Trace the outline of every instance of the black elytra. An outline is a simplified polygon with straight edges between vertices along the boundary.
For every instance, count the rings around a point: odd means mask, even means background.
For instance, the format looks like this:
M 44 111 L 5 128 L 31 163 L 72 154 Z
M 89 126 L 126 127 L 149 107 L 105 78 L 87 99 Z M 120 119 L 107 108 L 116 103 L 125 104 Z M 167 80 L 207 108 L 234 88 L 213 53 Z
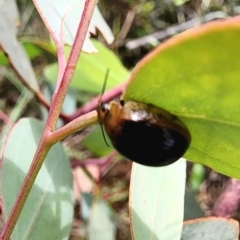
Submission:
M 184 124 L 174 115 L 162 109 L 151 104 L 147 104 L 134 101 L 127 101 L 125 104 L 124 101 L 116 102 L 118 101 L 113 101 L 108 104 L 104 103 L 100 103 L 97 109 L 99 122 L 103 125 L 113 145 L 118 152 L 127 158 L 133 161 L 146 166 L 166 166 L 176 161 L 184 155 L 190 144 L 191 140 L 190 132 Z

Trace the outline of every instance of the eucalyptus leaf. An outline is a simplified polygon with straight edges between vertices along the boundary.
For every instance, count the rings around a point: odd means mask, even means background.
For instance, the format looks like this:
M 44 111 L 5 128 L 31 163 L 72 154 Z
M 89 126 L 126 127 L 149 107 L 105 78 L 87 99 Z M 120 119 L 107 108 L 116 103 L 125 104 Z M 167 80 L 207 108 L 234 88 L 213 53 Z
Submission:
M 110 70 L 109 75 L 107 81 L 107 89 L 116 86 L 126 80 L 129 75 L 128 71 L 122 64 L 116 55 L 110 50 L 98 41 L 94 40 L 92 41 L 94 45 L 98 50 L 98 53 L 93 54 L 81 53 L 78 63 L 75 70 L 73 78 L 71 82 L 71 87 L 76 88 L 80 90 L 95 93 L 100 93 L 102 88 L 105 76 L 108 68 Z M 45 68 L 44 73 L 48 81 L 52 82 L 56 82 L 58 70 L 57 62 L 49 65 Z M 70 52 L 70 47 L 65 47 L 65 52 L 68 56 Z
M 17 31 L 15 22 L 17 21 L 18 14 L 13 10 L 16 9 L 16 4 L 12 1 L 8 1 L 10 2 L 5 2 L 1 3 L 0 14 L 0 42 L 1 48 L 7 57 L 8 61 L 18 74 L 23 83 L 30 89 L 34 92 L 40 91 L 36 77 L 26 52 L 22 45 L 17 41 L 16 36 Z M 0 57 L 0 62 L 5 65 L 6 60 L 1 52 Z
M 238 16 L 229 20 L 212 22 L 200 27 L 194 28 L 176 36 L 162 44 L 137 64 L 131 75 L 124 98 L 147 103 L 150 103 L 176 114 L 188 127 L 192 137 L 192 141 L 189 149 L 185 155 L 187 159 L 204 164 L 212 168 L 216 171 L 229 176 L 240 178 L 240 116 L 239 112 L 240 106 L 239 96 L 240 86 L 240 63 L 239 59 L 240 53 L 240 21 Z
M 183 218 L 184 199 L 186 172 L 186 161 L 183 159 L 180 160 L 166 167 L 147 167 L 133 162 L 133 167 L 131 176 L 130 197 L 129 203 L 130 207 L 129 211 L 131 224 L 132 236 L 132 240 L 141 240 L 145 239 L 152 240 L 164 239 L 179 240 L 181 235 Z
M 83 141 L 83 145 L 87 148 L 93 153 L 98 156 L 105 156 L 111 153 L 114 149 L 108 136 L 104 129 L 103 128 L 104 134 L 104 135 L 108 144 L 108 146 L 104 140 L 102 131 L 101 130 L 100 126 L 97 126 L 96 129 L 89 134 Z
M 113 214 L 111 210 L 107 204 L 101 199 L 95 199 L 93 202 L 90 212 L 87 231 L 88 233 L 88 239 L 91 240 L 115 240 L 116 238 L 116 228 L 112 218 L 113 218 Z
M 182 233 L 181 240 L 200 240 L 198 239 L 205 240 L 213 240 L 211 239 L 218 240 L 238 240 L 239 238 L 239 224 L 236 220 L 219 217 L 206 217 L 204 218 L 200 218 L 184 222 L 183 230 Z
M 57 143 L 50 150 L 42 166 L 28 197 L 17 223 L 12 234 L 11 239 L 16 240 L 28 239 L 32 240 L 53 239 L 68 239 L 72 223 L 73 211 L 73 201 L 72 178 L 69 162 L 61 144 Z M 43 123 L 37 120 L 25 118 L 17 122 L 11 131 L 6 141 L 3 151 L 3 156 L 1 172 L 1 199 L 2 213 L 5 220 L 7 219 L 18 194 L 24 179 L 27 173 L 43 131 Z
M 58 45 L 57 43 L 63 44 L 72 45 L 82 16 L 85 4 L 84 1 L 72 0 L 49 1 L 47 5 L 45 0 L 34 0 L 33 2 L 40 15 L 42 18 L 56 45 Z M 83 46 L 82 50 L 89 53 L 96 52 L 96 50 L 92 44 L 89 38 L 91 33 L 95 33 L 97 28 L 101 31 L 102 35 L 109 44 L 113 42 L 114 37 L 110 29 L 101 14 L 97 6 L 95 6 L 92 17 L 86 37 Z

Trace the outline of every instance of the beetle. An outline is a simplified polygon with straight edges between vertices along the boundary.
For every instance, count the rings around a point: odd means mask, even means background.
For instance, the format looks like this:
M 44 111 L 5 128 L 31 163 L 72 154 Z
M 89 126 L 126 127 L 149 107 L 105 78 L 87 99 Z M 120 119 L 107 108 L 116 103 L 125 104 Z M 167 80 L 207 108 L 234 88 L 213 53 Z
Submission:
M 183 156 L 190 144 L 191 140 L 191 136 L 188 129 L 180 119 L 176 116 L 163 109 L 150 104 L 129 100 L 125 102 L 123 100 L 119 101 L 113 101 L 109 103 L 102 103 L 100 99 L 97 109 L 99 123 L 103 125 L 115 149 L 121 154 L 127 158 L 142 165 L 155 167 L 160 166 L 165 166 L 173 163 Z

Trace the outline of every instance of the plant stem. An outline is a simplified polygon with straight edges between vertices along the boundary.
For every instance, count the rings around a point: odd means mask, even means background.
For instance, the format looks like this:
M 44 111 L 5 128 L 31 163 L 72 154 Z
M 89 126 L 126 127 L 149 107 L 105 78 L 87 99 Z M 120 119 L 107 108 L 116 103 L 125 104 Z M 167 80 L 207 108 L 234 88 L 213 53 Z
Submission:
M 68 61 L 67 65 L 64 72 L 63 77 L 58 90 L 54 95 L 48 118 L 45 126 L 43 134 L 35 154 L 33 161 L 27 174 L 25 178 L 22 186 L 12 209 L 11 210 L 9 217 L 4 227 L 0 236 L 0 240 L 9 240 L 12 232 L 21 212 L 31 189 L 38 173 L 49 150 L 53 144 L 47 140 L 53 133 L 57 120 L 61 111 L 62 105 L 64 100 L 72 77 L 75 69 L 76 64 L 78 60 L 89 25 L 97 0 L 86 0 L 85 5 L 82 16 L 76 35 L 74 42 Z
M 74 41 L 68 60 L 62 79 L 59 86 L 57 90 L 58 91 L 54 93 L 51 108 L 50 106 L 49 117 L 47 120 L 46 126 L 49 130 L 49 131 L 53 132 L 60 113 L 61 111 L 62 105 L 67 93 L 68 89 L 70 83 L 75 70 L 76 65 L 81 52 L 82 47 L 86 36 L 92 15 L 96 4 L 97 0 L 86 0 L 85 5 L 85 6 L 79 26 Z
M 0 109 L 0 118 L 4 123 L 5 121 L 5 125 L 6 124 L 10 127 L 14 126 L 13 125 L 13 123 L 9 117 Z
M 49 135 L 47 141 L 52 145 L 63 139 L 69 135 L 86 127 L 97 123 L 98 121 L 97 111 L 93 111 L 86 114 L 75 119 L 69 123 L 57 130 L 50 134 Z
M 96 109 L 97 106 L 101 95 L 97 95 L 99 96 L 93 98 L 92 100 L 81 107 L 75 111 L 72 115 L 68 116 L 68 121 L 71 121 L 80 116 L 95 109 Z M 116 97 L 120 96 L 124 90 L 126 83 L 126 82 L 123 83 L 114 88 L 109 90 L 105 93 L 104 94 L 102 98 L 102 102 L 107 102 L 111 100 Z
M 80 130 L 88 126 L 95 124 L 98 120 L 96 110 L 87 114 L 76 119 L 72 122 L 59 129 L 52 133 L 50 133 L 45 130 L 41 139 L 37 150 L 34 157 L 33 161 L 27 174 L 25 178 L 20 191 L 15 202 L 8 219 L 0 236 L 0 240 L 8 240 L 16 223 L 21 212 L 25 202 L 34 182 L 41 167 L 47 154 L 51 147 L 51 146 L 68 135 L 78 130 Z

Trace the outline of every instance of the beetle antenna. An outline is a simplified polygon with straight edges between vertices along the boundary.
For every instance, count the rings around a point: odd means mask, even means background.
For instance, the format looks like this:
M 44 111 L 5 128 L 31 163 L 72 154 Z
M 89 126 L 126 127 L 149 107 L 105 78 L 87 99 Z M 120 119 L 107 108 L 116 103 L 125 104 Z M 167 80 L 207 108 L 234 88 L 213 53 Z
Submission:
M 110 69 L 108 68 L 105 75 L 104 80 L 103 87 L 102 88 L 101 95 L 99 99 L 98 105 L 100 106 L 102 98 L 106 88 L 107 80 L 109 75 Z
M 98 107 L 101 107 L 101 101 L 106 88 L 107 80 L 109 75 L 110 69 L 108 68 L 106 72 L 103 85 L 100 98 L 99 97 Z M 100 125 L 103 137 L 105 142 L 108 147 L 110 147 L 108 143 L 107 142 L 104 132 L 103 127 L 101 122 L 100 121 Z
M 110 147 L 108 143 L 107 142 L 104 132 L 102 124 L 100 122 L 100 125 L 103 137 L 105 142 L 108 147 Z

